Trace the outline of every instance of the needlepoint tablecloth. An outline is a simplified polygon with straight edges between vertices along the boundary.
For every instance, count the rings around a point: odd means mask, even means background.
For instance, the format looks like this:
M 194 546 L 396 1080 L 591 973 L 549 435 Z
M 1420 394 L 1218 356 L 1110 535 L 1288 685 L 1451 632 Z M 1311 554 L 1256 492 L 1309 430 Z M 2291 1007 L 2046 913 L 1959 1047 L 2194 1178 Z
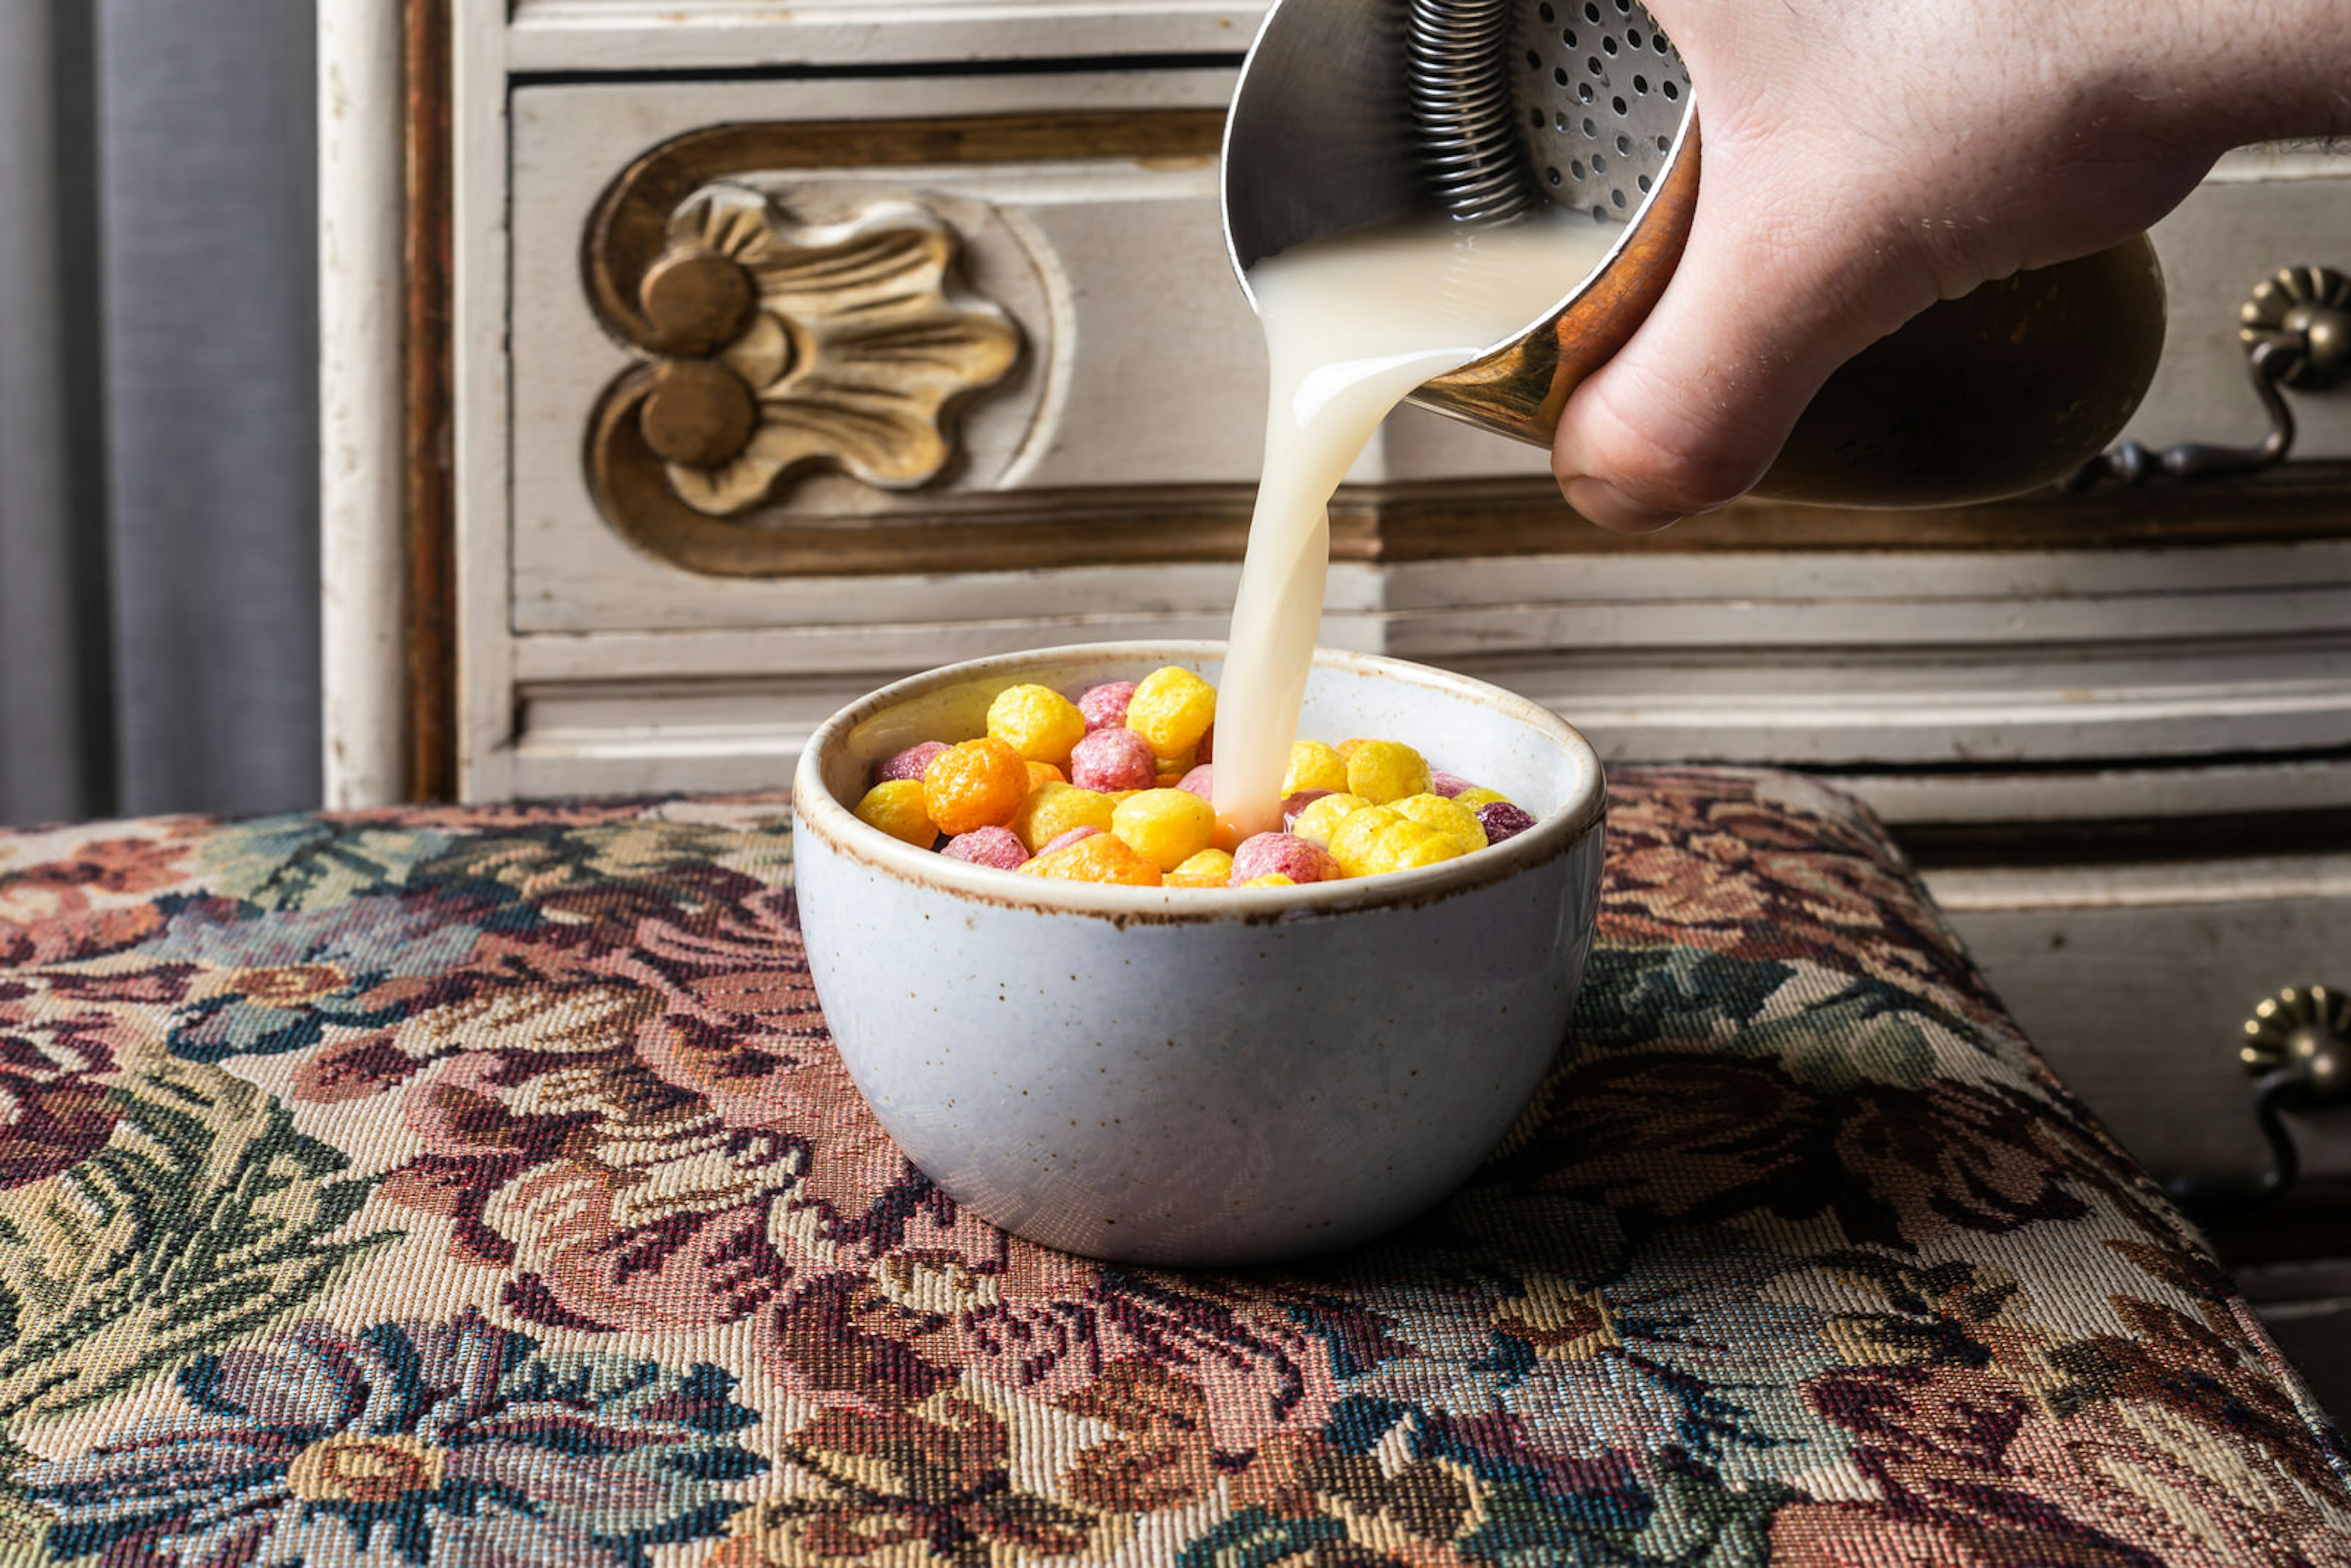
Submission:
M 2351 1563 L 2344 1446 L 2200 1242 L 2020 1038 L 1885 836 L 1853 802 L 1792 776 L 1629 769 L 1616 783 L 1602 935 L 1570 1041 L 1535 1104 L 1468 1187 L 1426 1219 L 1375 1247 L 1287 1269 L 1194 1275 L 1102 1266 L 1025 1245 L 972 1219 L 904 1162 L 862 1107 L 827 1039 L 795 930 L 787 810 L 775 797 L 444 809 L 229 822 L 162 819 L 0 837 L 0 1561 L 119 1565 L 450 1564 L 762 1568 L 829 1563 L 1538 1564 L 2198 1564 Z

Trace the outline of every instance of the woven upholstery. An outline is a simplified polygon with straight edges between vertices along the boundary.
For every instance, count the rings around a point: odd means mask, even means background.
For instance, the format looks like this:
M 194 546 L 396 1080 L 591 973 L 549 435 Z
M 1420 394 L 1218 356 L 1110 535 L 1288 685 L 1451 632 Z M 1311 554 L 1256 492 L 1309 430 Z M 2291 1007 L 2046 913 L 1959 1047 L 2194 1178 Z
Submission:
M 1408 1231 L 1363 1251 L 1277 1270 L 1190 1276 L 1102 1267 L 1015 1241 L 958 1212 L 878 1133 L 828 1042 L 795 930 L 786 811 L 774 798 L 126 823 L 0 837 L 0 1412 L 9 1442 L 0 1561 L 193 1564 L 1198 1563 L 2175 1564 L 2351 1563 L 2343 1446 L 2204 1248 L 2021 1039 L 1880 831 L 1851 801 L 1782 774 L 1630 769 L 1615 786 L 1605 913 L 1573 1040 L 1532 1109 L 1467 1189 Z

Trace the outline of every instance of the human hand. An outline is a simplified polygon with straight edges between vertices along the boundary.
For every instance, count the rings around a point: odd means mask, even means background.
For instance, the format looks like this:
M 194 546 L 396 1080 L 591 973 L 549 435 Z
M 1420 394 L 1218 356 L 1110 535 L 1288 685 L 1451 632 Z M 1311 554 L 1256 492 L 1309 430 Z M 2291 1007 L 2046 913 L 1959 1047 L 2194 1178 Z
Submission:
M 2013 272 L 2085 256 L 2146 228 L 2184 198 L 2226 147 L 2265 137 L 2325 133 L 2351 125 L 2340 81 L 2351 62 L 2332 0 L 2256 0 L 2218 8 L 2189 0 L 2037 0 L 2006 6 L 1956 0 L 1649 0 L 1688 68 L 1704 134 L 1698 198 L 1687 250 L 1663 298 L 1626 347 L 1573 393 L 1562 415 L 1552 465 L 1569 503 L 1605 528 L 1641 532 L 1731 500 L 1761 477 L 1821 384 L 1849 358 L 1932 304 Z

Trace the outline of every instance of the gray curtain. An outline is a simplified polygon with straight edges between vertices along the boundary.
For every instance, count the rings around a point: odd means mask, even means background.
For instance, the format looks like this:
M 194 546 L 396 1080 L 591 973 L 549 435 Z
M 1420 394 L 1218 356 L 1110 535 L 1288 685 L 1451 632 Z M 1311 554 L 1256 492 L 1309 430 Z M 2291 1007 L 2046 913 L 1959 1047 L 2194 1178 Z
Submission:
M 184 810 L 249 812 L 315 804 L 319 785 L 313 11 L 308 0 L 0 0 L 0 353 L 25 349 L 0 389 L 0 821 Z

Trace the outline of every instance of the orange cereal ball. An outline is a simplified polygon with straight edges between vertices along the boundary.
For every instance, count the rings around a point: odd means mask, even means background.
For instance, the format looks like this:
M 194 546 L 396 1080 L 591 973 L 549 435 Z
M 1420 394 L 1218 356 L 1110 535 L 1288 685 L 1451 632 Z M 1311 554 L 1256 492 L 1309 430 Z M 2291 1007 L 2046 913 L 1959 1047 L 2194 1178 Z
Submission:
M 1019 868 L 1021 873 L 1054 879 L 1099 883 L 1145 886 L 1160 886 L 1164 881 L 1162 869 L 1111 834 L 1097 833 L 1029 861 Z
M 1329 849 L 1348 877 L 1363 877 L 1430 865 L 1458 857 L 1463 852 L 1452 839 L 1386 808 L 1374 806 L 1348 815 L 1335 831 Z
M 1165 876 L 1166 885 L 1220 889 L 1227 885 L 1232 873 L 1233 856 L 1221 850 L 1211 848 L 1202 851 L 1186 860 Z
M 1164 871 L 1172 871 L 1209 846 L 1217 826 L 1213 806 L 1192 793 L 1170 787 L 1139 791 L 1114 808 L 1112 834 Z
M 900 841 L 926 850 L 931 847 L 939 831 L 925 808 L 925 787 L 919 779 L 887 780 L 872 788 L 853 809 L 856 818 Z
M 1430 771 L 1425 759 L 1414 748 L 1394 741 L 1368 740 L 1361 742 L 1347 758 L 1348 790 L 1379 805 L 1430 791 Z
M 1474 787 L 1462 790 L 1452 798 L 1457 803 L 1474 810 L 1479 807 L 1489 804 L 1511 804 L 1506 796 L 1496 790 L 1480 787 Z
M 1049 841 L 1073 829 L 1091 828 L 1106 834 L 1111 831 L 1114 803 L 1105 795 L 1063 783 L 1048 782 L 1036 789 L 1022 801 L 1008 825 L 1032 854 L 1040 852 Z
M 1371 807 L 1373 803 L 1360 796 L 1347 793 L 1335 793 L 1323 796 L 1311 803 L 1298 815 L 1290 831 L 1296 836 L 1327 849 L 1336 829 L 1347 817 Z
M 1058 692 L 1040 685 L 1022 685 L 1008 688 L 995 698 L 987 712 L 987 735 L 1008 745 L 1024 759 L 1061 767 L 1068 762 L 1072 747 L 1087 733 L 1086 720 L 1077 705 Z
M 1306 789 L 1325 789 L 1343 793 L 1349 789 L 1347 767 L 1335 748 L 1321 741 L 1306 740 L 1293 743 L 1280 793 L 1286 797 Z
M 1173 769 L 1180 774 L 1192 765 L 1190 758 L 1215 718 L 1217 695 L 1214 688 L 1197 674 L 1172 665 L 1156 670 L 1139 682 L 1127 707 L 1125 727 L 1142 735 L 1158 758 L 1169 762 L 1184 758 L 1184 767 Z
M 1028 759 L 1026 765 L 1029 779 L 1029 787 L 1032 791 L 1047 783 L 1067 783 L 1066 778 L 1060 768 L 1050 764 Z
M 955 744 L 932 760 L 921 780 L 925 810 L 936 827 L 953 837 L 985 826 L 1006 826 L 1031 790 L 1025 761 L 1006 743 L 991 737 Z
M 1461 853 L 1470 853 L 1487 847 L 1488 837 L 1473 808 L 1430 793 L 1412 796 L 1392 803 L 1388 808 L 1405 818 L 1438 831 L 1458 843 Z

